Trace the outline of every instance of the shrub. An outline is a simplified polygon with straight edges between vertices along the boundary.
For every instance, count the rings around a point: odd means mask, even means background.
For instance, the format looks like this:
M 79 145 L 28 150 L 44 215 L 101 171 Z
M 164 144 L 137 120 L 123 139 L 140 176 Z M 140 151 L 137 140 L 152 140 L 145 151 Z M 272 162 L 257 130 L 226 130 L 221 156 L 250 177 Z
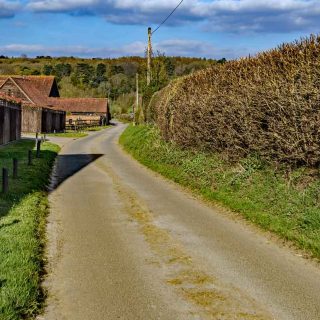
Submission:
M 261 53 L 254 57 L 249 57 L 217 65 L 207 69 L 179 79 L 171 83 L 153 98 L 146 114 L 148 119 L 156 122 L 160 129 L 163 137 L 185 147 L 195 147 L 225 154 L 230 160 L 238 160 L 251 154 L 255 154 L 262 158 L 272 162 L 285 163 L 293 166 L 306 165 L 312 167 L 319 166 L 320 162 L 320 36 L 313 35 L 308 38 L 289 44 L 284 44 L 275 49 Z

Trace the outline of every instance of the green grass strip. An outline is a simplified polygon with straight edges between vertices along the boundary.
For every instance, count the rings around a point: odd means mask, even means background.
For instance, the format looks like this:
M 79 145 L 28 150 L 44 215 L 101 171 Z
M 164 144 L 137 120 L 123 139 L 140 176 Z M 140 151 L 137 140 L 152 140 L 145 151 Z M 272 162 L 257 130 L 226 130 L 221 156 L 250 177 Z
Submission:
M 0 169 L 5 166 L 12 174 L 12 157 L 18 158 L 19 164 L 19 178 L 14 180 L 9 176 L 9 193 L 5 195 L 0 194 L 0 320 L 32 318 L 39 311 L 43 298 L 43 294 L 41 290 L 41 275 L 43 271 L 43 250 L 45 239 L 45 223 L 48 210 L 48 202 L 46 188 L 55 158 L 59 150 L 58 146 L 48 143 L 42 145 L 41 157 L 38 159 L 34 158 L 32 167 L 27 165 L 27 154 L 29 150 L 34 148 L 34 141 L 28 140 L 22 140 L 0 148 Z
M 67 130 L 69 131 L 58 133 L 52 133 L 46 134 L 46 136 L 51 137 L 71 138 L 81 138 L 86 137 L 89 135 L 85 132 L 81 132 L 79 131 Z
M 100 126 L 90 127 L 85 130 L 85 131 L 90 132 L 94 132 L 101 131 L 105 129 L 110 128 L 110 125 L 105 125 L 107 126 Z
M 157 129 L 151 126 L 129 126 L 120 138 L 120 142 L 132 156 L 149 168 L 203 196 L 207 200 L 218 202 L 266 230 L 274 232 L 284 239 L 292 241 L 299 247 L 319 259 L 320 255 L 320 185 L 319 170 L 313 170 L 302 168 L 290 171 L 285 168 L 274 168 L 269 164 L 263 162 L 256 156 L 252 156 L 232 164 L 224 161 L 221 155 L 182 149 L 178 146 L 162 140 Z

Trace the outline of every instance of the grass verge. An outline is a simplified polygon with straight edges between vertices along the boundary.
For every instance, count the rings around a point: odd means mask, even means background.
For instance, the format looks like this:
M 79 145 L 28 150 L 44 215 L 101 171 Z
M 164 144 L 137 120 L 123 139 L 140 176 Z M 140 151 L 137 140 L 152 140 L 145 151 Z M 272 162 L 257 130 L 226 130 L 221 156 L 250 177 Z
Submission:
M 90 127 L 85 130 L 88 132 L 93 132 L 100 131 L 106 129 L 110 127 L 110 125 L 106 125 L 108 126 L 102 126 Z
M 108 128 L 111 126 L 107 125 L 109 126 L 99 126 L 86 128 L 86 129 L 82 131 L 66 130 L 65 132 L 53 133 L 47 133 L 46 136 L 51 137 L 73 138 L 81 138 L 86 137 L 88 136 L 88 132 L 95 132 L 103 130 Z M 36 135 L 35 133 L 31 133 L 27 135 L 30 135 L 35 137 Z
M 320 185 L 319 170 L 312 170 L 304 168 L 288 171 L 284 168 L 275 168 L 254 156 L 246 158 L 235 164 L 231 164 L 223 160 L 219 155 L 182 149 L 175 145 L 162 140 L 157 129 L 150 126 L 129 126 L 120 138 L 120 142 L 128 152 L 144 165 L 172 180 L 191 189 L 205 198 L 220 203 L 243 216 L 248 220 L 258 225 L 264 229 L 275 233 L 284 239 L 292 241 L 300 248 L 311 254 L 318 259 L 320 258 Z
M 19 177 L 14 180 L 9 175 L 9 194 L 0 194 L 0 320 L 28 319 L 33 317 L 40 308 L 43 297 L 40 286 L 43 269 L 43 253 L 45 225 L 46 216 L 48 212 L 48 203 L 46 190 L 54 160 L 59 150 L 58 146 L 48 143 L 42 145 L 41 157 L 33 160 L 32 166 L 27 166 L 27 151 L 34 148 L 34 141 L 28 140 L 22 140 L 0 148 L 0 165 L 9 169 L 11 174 L 13 156 L 19 160 Z
M 87 136 L 89 135 L 85 132 L 81 132 L 69 130 L 65 131 L 67 132 L 56 133 L 52 133 L 46 134 L 46 136 L 53 137 L 71 138 L 82 138 Z

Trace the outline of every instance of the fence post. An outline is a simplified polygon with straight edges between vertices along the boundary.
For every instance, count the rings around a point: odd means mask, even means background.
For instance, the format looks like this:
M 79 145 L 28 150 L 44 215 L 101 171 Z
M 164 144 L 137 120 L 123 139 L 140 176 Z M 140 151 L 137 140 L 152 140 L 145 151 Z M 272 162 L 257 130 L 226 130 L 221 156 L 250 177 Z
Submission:
M 4 168 L 2 170 L 2 192 L 4 193 L 8 193 L 9 189 L 9 184 L 8 169 Z
M 17 158 L 13 158 L 13 179 L 17 179 L 18 177 L 18 160 Z
M 40 156 L 41 142 L 41 140 L 40 140 L 38 141 L 37 142 L 36 157 L 39 158 Z
M 29 150 L 28 153 L 28 164 L 29 166 L 32 165 L 32 150 Z

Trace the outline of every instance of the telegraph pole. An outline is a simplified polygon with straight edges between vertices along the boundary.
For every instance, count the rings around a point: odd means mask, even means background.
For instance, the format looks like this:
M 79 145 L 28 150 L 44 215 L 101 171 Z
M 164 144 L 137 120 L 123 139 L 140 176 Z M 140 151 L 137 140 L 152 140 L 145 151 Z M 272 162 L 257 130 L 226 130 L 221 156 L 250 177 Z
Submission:
M 139 75 L 140 74 L 136 73 L 136 100 L 135 104 L 133 108 L 133 115 L 134 119 L 133 120 L 133 124 L 135 125 L 136 112 L 138 111 L 139 105 Z
M 138 110 L 139 106 L 139 75 L 140 74 L 136 73 L 136 110 Z
M 148 41 L 147 58 L 147 84 L 149 87 L 151 80 L 151 66 L 152 48 L 152 30 L 150 26 L 148 29 Z

